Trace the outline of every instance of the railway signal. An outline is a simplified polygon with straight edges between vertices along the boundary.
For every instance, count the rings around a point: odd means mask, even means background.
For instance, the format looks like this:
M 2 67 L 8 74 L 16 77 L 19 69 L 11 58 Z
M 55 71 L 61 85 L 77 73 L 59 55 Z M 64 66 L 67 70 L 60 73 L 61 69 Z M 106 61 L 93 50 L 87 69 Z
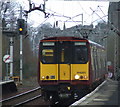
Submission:
M 25 20 L 23 19 L 18 19 L 17 21 L 18 31 L 19 35 L 24 35 L 26 32 Z

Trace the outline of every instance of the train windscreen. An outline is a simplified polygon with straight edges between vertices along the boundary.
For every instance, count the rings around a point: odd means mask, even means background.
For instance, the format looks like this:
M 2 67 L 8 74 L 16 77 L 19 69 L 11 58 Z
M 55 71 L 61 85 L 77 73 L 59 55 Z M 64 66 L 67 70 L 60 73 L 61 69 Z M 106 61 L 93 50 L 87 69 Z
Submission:
M 56 51 L 55 47 L 55 43 L 53 42 L 44 42 L 40 44 L 40 52 L 41 50 L 40 54 L 41 52 L 40 56 L 42 63 L 46 64 L 49 63 L 57 63 L 56 58 L 56 54 L 55 49 Z
M 86 42 L 75 42 L 74 45 L 74 61 L 72 62 L 77 63 L 82 63 L 80 64 L 84 63 L 82 64 L 87 63 L 88 59 L 88 50 Z
M 43 42 L 41 43 L 40 52 L 41 50 L 40 54 L 42 63 L 47 64 L 58 64 L 56 63 L 61 64 L 84 64 L 88 62 L 88 48 L 86 42 L 79 42 L 63 41 L 62 42 L 60 41 L 58 42 Z

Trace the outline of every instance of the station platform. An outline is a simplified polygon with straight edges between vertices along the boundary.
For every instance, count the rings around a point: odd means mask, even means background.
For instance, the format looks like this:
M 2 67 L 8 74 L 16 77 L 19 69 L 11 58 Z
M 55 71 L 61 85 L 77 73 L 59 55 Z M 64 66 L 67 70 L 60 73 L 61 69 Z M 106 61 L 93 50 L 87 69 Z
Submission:
M 7 81 L 1 81 L 0 84 L 1 85 L 9 83 L 14 82 L 13 80 L 9 80 Z
M 85 96 L 81 99 L 77 101 L 71 105 L 69 106 L 71 107 L 75 107 L 73 106 L 77 107 L 86 106 L 84 107 L 89 106 L 95 106 L 99 107 L 103 106 L 107 107 L 105 106 L 111 106 L 120 107 L 120 81 L 116 81 L 111 79 L 108 79 L 105 81 L 100 85 L 92 92 Z
M 15 83 L 14 80 L 9 80 L 5 81 L 1 81 L 0 83 L 0 87 L 2 94 L 5 94 L 17 91 L 17 88 Z

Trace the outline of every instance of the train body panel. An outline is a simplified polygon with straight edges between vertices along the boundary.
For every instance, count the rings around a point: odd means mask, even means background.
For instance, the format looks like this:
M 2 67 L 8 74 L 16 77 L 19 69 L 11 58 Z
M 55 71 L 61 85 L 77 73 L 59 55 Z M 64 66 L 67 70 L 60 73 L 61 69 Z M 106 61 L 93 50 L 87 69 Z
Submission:
M 59 74 L 59 80 L 71 80 L 71 68 L 69 64 L 59 64 L 59 71 L 58 76 Z
M 58 64 L 44 64 L 40 63 L 41 68 L 40 69 L 41 73 L 40 74 L 40 80 L 58 80 Z
M 86 63 L 88 64 L 71 64 L 71 72 L 72 70 L 71 74 L 72 78 L 71 76 L 71 80 L 75 80 L 75 76 L 77 76 L 78 74 L 79 78 L 78 80 L 89 80 L 89 62 Z
M 40 63 L 41 68 L 40 69 L 41 73 L 40 74 L 40 80 L 75 80 L 75 76 L 78 75 L 80 78 L 77 80 L 89 80 L 89 62 L 86 64 L 44 64 Z

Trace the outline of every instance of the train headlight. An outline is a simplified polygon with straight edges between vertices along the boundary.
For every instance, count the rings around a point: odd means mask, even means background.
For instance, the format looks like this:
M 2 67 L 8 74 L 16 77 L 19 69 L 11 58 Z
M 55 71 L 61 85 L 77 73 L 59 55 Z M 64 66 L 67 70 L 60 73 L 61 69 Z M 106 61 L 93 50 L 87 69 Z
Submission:
M 41 77 L 44 81 L 45 77 L 44 76 Z
M 79 79 L 80 76 L 76 74 L 75 77 L 75 79 Z

